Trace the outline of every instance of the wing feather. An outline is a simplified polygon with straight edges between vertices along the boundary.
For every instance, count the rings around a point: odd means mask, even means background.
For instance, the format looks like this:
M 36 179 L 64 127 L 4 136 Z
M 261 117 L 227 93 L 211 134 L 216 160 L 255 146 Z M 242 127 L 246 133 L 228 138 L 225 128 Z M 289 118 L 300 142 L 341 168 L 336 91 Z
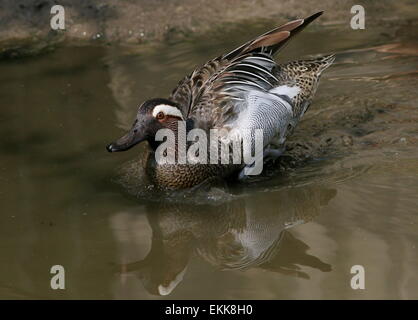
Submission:
M 234 107 L 238 100 L 242 100 L 242 93 L 248 90 L 268 91 L 279 81 L 275 74 L 277 66 L 272 56 L 285 45 L 293 36 L 301 31 L 310 23 L 323 13 L 319 12 L 307 18 L 291 21 L 264 34 L 244 44 L 228 53 L 210 61 L 183 79 L 172 93 L 169 99 L 179 104 L 182 108 L 182 112 L 185 118 L 193 118 L 197 126 L 204 128 L 220 127 L 235 117 L 237 111 Z

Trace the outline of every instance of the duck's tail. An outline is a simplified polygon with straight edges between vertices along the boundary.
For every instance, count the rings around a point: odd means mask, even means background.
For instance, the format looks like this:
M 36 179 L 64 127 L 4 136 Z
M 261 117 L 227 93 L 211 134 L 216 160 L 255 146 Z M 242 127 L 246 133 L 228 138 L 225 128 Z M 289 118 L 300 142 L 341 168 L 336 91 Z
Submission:
M 335 54 L 329 54 L 312 60 L 317 66 L 317 72 L 319 75 L 332 64 L 335 60 Z
M 334 53 L 316 58 L 304 60 L 293 61 L 280 65 L 279 71 L 277 75 L 280 81 L 278 82 L 283 86 L 294 87 L 298 89 L 296 94 L 291 97 L 292 101 L 294 116 L 298 119 L 302 117 L 309 107 L 317 89 L 320 77 L 323 71 L 329 67 L 334 62 L 335 58 Z

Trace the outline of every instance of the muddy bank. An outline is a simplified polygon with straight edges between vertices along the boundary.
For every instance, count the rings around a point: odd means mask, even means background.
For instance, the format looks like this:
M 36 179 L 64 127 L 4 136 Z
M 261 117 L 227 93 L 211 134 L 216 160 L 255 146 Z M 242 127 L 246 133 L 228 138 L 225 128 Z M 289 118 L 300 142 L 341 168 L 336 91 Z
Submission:
M 207 0 L 157 0 L 153 1 L 145 0 L 131 1 L 109 0 L 105 1 L 97 0 L 2 0 L 0 4 L 0 56 L 17 56 L 34 54 L 53 48 L 59 44 L 73 45 L 78 44 L 139 44 L 150 41 L 184 38 L 192 34 L 203 34 L 210 30 L 222 28 L 223 31 L 234 24 L 261 19 L 283 21 L 308 15 L 320 10 L 326 10 L 326 15 L 317 23 L 348 23 L 351 17 L 350 8 L 356 1 L 323 0 L 291 1 L 263 0 Z M 413 1 L 391 2 L 369 1 L 365 6 L 368 17 L 368 24 L 376 23 L 382 19 L 398 19 L 411 15 L 416 6 Z M 55 31 L 50 28 L 51 8 L 55 3 L 64 6 L 66 31 Z

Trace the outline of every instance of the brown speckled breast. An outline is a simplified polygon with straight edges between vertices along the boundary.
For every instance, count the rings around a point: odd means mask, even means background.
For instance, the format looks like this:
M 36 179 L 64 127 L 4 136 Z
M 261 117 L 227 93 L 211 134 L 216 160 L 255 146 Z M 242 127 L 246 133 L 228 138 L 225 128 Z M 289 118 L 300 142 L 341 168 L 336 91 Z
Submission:
M 146 167 L 146 171 L 151 180 L 157 188 L 161 189 L 172 190 L 188 188 L 198 185 L 212 178 L 224 178 L 234 172 L 239 170 L 243 166 L 231 164 L 226 165 L 218 164 L 168 164 L 160 165 L 156 163 L 153 152 L 150 152 L 148 156 Z

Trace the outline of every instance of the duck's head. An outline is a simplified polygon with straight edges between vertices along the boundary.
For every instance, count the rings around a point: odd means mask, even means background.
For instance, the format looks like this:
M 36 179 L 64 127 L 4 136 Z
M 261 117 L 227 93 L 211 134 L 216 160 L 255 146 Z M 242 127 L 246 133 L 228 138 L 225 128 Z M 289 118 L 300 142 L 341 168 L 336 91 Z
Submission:
M 181 111 L 178 105 L 170 100 L 158 98 L 145 101 L 139 108 L 134 122 L 130 131 L 120 138 L 106 147 L 109 152 L 125 151 L 143 141 L 148 141 L 151 147 L 155 150 L 161 142 L 155 140 L 156 133 L 161 129 L 169 129 L 176 131 L 177 129 L 178 121 L 183 121 L 184 119 Z

